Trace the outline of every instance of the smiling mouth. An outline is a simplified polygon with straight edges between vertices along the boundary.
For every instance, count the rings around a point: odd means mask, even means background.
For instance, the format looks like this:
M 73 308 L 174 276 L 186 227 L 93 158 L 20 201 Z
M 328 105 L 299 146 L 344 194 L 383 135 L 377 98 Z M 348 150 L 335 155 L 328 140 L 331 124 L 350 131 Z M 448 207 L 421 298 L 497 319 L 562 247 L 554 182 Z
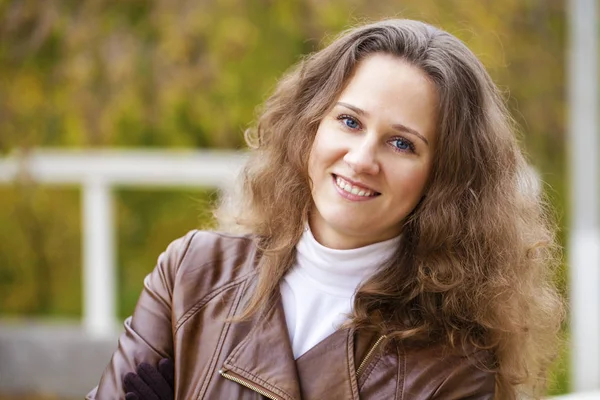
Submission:
M 334 180 L 337 187 L 347 193 L 353 195 L 366 198 L 371 197 L 375 197 L 380 195 L 380 193 L 360 186 L 354 185 L 343 178 L 332 173 Z

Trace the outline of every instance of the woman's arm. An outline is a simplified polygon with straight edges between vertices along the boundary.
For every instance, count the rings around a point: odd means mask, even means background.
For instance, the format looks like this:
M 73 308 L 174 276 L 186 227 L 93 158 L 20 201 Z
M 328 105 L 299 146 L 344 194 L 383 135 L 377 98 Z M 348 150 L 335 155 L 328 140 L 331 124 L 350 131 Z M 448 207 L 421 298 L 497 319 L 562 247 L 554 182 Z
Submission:
M 118 347 L 102 376 L 99 385 L 86 396 L 87 400 L 98 399 L 109 399 L 124 398 L 125 392 L 123 385 L 124 375 L 135 370 L 140 363 L 145 362 L 155 365 L 163 358 L 173 358 L 172 311 L 172 299 L 175 276 L 196 231 L 192 231 L 185 236 L 172 242 L 164 253 L 160 255 L 156 267 L 144 280 L 144 288 L 139 298 L 133 315 L 124 321 L 125 332 L 119 338 Z

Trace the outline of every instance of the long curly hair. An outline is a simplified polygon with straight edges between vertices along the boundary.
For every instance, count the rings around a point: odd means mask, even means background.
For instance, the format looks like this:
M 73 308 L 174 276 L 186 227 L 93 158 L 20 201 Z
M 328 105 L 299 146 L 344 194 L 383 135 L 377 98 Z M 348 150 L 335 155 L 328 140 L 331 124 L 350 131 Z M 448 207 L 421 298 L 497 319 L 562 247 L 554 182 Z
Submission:
M 295 248 L 313 206 L 307 167 L 310 150 L 320 121 L 336 101 L 361 60 L 377 52 L 393 55 L 421 69 L 436 86 L 439 105 L 437 149 L 426 194 L 404 222 L 401 241 L 394 258 L 357 290 L 351 322 L 356 328 L 378 330 L 391 339 L 418 346 L 436 342 L 460 349 L 470 346 L 491 351 L 495 362 L 488 367 L 496 372 L 496 393 L 500 398 L 515 399 L 520 392 L 536 397 L 543 393 L 547 368 L 554 356 L 563 314 L 563 303 L 552 283 L 553 270 L 559 262 L 559 252 L 555 242 L 554 229 L 538 179 L 518 148 L 514 126 L 501 95 L 480 61 L 460 40 L 446 32 L 419 21 L 392 19 L 361 26 L 345 31 L 325 48 L 303 59 L 282 78 L 261 111 L 255 128 L 246 132 L 247 141 L 252 150 L 236 191 L 225 197 L 216 214 L 223 229 L 254 234 L 262 251 L 256 286 L 241 319 L 254 315 L 275 295 L 280 281 L 294 262 Z

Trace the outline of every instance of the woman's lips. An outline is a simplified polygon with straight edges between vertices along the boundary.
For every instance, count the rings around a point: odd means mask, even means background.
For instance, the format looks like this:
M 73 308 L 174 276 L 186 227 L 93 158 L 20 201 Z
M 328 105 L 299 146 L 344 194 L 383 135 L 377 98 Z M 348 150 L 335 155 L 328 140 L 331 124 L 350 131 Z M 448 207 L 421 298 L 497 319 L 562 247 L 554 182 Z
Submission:
M 363 201 L 373 199 L 381 194 L 365 186 L 338 175 L 332 174 L 333 182 L 338 192 L 344 197 L 350 200 L 357 201 Z

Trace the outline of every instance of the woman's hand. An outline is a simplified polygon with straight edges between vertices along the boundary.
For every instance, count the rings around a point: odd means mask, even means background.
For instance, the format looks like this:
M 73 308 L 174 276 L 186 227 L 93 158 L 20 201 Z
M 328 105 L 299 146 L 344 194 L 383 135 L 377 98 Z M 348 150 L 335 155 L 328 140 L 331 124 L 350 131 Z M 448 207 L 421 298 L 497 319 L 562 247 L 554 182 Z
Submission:
M 126 393 L 126 400 L 174 400 L 174 365 L 172 360 L 165 358 L 159 361 L 158 365 L 158 369 L 147 363 L 139 363 L 136 373 L 131 372 L 125 375 L 124 380 L 124 385 Z

